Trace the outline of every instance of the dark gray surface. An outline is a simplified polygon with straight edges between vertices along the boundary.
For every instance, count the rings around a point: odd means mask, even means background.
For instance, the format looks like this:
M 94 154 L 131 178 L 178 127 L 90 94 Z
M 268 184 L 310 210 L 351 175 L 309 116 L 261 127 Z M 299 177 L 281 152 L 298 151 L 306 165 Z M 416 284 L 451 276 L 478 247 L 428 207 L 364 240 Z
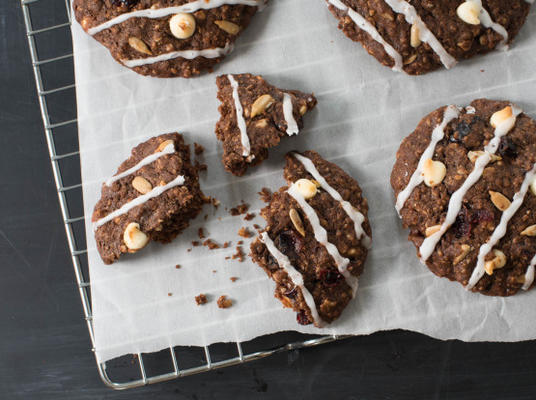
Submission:
M 42 129 L 24 31 L 20 6 L 16 0 L 0 0 L 0 157 L 2 189 L 0 199 L 0 264 L 2 268 L 0 283 L 0 399 L 147 399 L 251 399 L 255 398 L 290 399 L 470 399 L 536 399 L 536 342 L 510 344 L 441 342 L 417 334 L 399 331 L 376 334 L 305 350 L 281 354 L 249 364 L 121 393 L 106 388 L 98 377 L 74 279 Z M 50 87 L 62 86 L 72 79 L 71 67 L 67 64 L 52 67 Z M 50 24 L 63 12 L 60 1 L 40 0 L 46 5 L 41 11 Z M 57 114 L 68 119 L 75 108 L 72 100 L 51 100 Z M 68 50 L 68 44 L 46 37 L 42 43 L 45 54 L 60 46 Z M 69 179 L 77 180 L 76 158 Z M 76 140 L 66 136 L 65 147 L 76 145 Z

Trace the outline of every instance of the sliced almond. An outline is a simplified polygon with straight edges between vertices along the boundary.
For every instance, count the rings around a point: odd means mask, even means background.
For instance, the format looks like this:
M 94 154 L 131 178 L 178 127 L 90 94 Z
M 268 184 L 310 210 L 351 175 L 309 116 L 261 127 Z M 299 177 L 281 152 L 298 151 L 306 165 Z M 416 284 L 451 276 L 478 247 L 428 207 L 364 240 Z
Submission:
M 123 239 L 128 249 L 134 251 L 140 250 L 141 248 L 145 247 L 149 240 L 148 236 L 140 230 L 140 225 L 134 222 L 130 222 L 127 226 L 124 232 Z
M 471 162 L 475 163 L 478 158 L 486 154 L 486 152 L 482 151 L 469 151 L 468 154 L 468 158 L 469 158 Z M 493 162 L 497 161 L 502 160 L 502 157 L 498 155 L 494 154 L 490 154 L 490 161 Z
M 304 116 L 303 115 L 307 112 L 307 107 L 305 104 L 301 106 L 299 110 L 300 115 Z
M 536 225 L 531 225 L 524 229 L 521 233 L 521 235 L 528 236 L 532 236 L 530 237 L 536 236 Z
M 501 110 L 496 112 L 492 115 L 490 119 L 490 123 L 493 128 L 497 128 L 500 125 L 510 120 L 511 122 L 511 126 L 508 130 L 508 131 L 512 128 L 515 123 L 515 118 L 511 118 L 513 117 L 513 111 L 511 106 L 507 106 Z
M 421 43 L 420 34 L 420 30 L 417 24 L 413 24 L 411 27 L 410 34 L 410 45 L 415 48 L 419 47 L 422 42 Z
M 498 269 L 503 268 L 506 264 L 507 259 L 505 255 L 502 251 L 495 249 L 493 250 L 494 258 L 490 260 L 485 262 L 484 268 L 487 274 L 489 275 L 493 275 L 494 271 Z
M 166 140 L 162 142 L 161 142 L 157 148 L 155 152 L 160 152 L 164 150 L 167 146 L 174 143 L 173 140 Z
M 128 40 L 129 45 L 138 52 L 149 55 L 153 55 L 146 43 L 144 42 L 140 39 L 136 37 L 130 37 Z
M 439 231 L 441 229 L 441 225 L 433 225 L 435 226 L 428 227 L 426 228 L 425 233 L 426 237 L 428 237 Z
M 404 60 L 403 64 L 406 65 L 408 65 L 412 63 L 416 60 L 417 56 L 417 54 L 413 54 L 411 55 L 405 60 Z
M 291 208 L 289 212 L 289 216 L 291 220 L 291 221 L 298 232 L 304 237 L 305 237 L 305 231 L 302 220 L 301 219 L 298 212 L 293 208 Z
M 252 118 L 263 113 L 274 103 L 274 99 L 270 95 L 266 94 L 262 95 L 255 100 L 251 107 L 251 112 L 250 117 Z
M 238 34 L 240 30 L 240 26 L 236 24 L 226 20 L 217 20 L 219 21 L 214 21 L 214 22 L 219 28 L 232 35 L 236 35 Z
M 459 255 L 454 259 L 453 264 L 455 265 L 461 262 L 468 254 L 471 250 L 471 248 L 470 246 L 466 244 L 462 244 L 461 247 L 461 251 Z
M 534 195 L 536 195 L 536 175 L 532 180 L 531 184 L 530 185 L 531 190 Z
M 511 206 L 511 201 L 505 196 L 499 192 L 492 191 L 488 191 L 492 202 L 499 210 L 504 211 L 509 208 L 510 204 Z
M 422 175 L 423 175 L 424 182 L 428 187 L 433 187 L 441 183 L 446 175 L 446 166 L 442 162 L 438 161 L 434 161 L 431 159 L 427 159 L 424 163 Z
M 132 182 L 132 186 L 139 192 L 143 194 L 145 194 L 152 190 L 152 186 L 151 183 L 141 176 L 136 176 L 133 180 Z
M 267 119 L 259 119 L 255 124 L 256 127 L 261 128 L 265 128 L 268 124 L 268 123 Z

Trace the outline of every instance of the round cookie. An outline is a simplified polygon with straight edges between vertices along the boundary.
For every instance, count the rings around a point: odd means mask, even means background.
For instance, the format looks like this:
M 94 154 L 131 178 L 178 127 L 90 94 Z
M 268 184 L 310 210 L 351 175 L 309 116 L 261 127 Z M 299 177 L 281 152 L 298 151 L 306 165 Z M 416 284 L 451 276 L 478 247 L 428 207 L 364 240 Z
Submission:
M 85 31 L 108 48 L 111 54 L 116 61 L 140 74 L 158 77 L 193 77 L 205 70 L 209 70 L 233 50 L 233 43 L 241 32 L 248 26 L 253 15 L 265 6 L 267 0 L 73 0 L 73 8 L 75 17 Z
M 140 144 L 133 149 L 130 157 L 120 165 L 116 173 L 102 185 L 101 197 L 95 206 L 92 218 L 93 228 L 98 251 L 105 264 L 110 264 L 117 260 L 123 253 L 134 253 L 142 249 L 151 240 L 168 243 L 189 225 L 189 221 L 198 215 L 204 202 L 204 197 L 199 186 L 197 168 L 190 163 L 190 147 L 185 144 L 182 135 L 174 133 L 154 137 Z
M 396 197 L 396 207 L 405 228 L 410 228 L 409 239 L 416 246 L 418 255 L 434 274 L 460 283 L 469 290 L 495 296 L 507 296 L 515 294 L 521 289 L 528 290 L 534 286 L 534 270 L 536 263 L 536 122 L 510 102 L 479 99 L 464 109 L 454 106 L 442 107 L 425 117 L 414 132 L 404 139 L 398 151 L 390 180 Z
M 510 44 L 521 28 L 529 12 L 531 0 L 444 0 L 440 1 L 420 0 L 413 1 L 397 0 L 326 0 L 330 10 L 339 21 L 339 27 L 350 39 L 360 42 L 371 55 L 384 65 L 398 71 L 403 71 L 411 75 L 423 74 L 443 66 L 448 69 L 452 67 L 460 60 L 488 52 L 496 48 L 504 48 Z
M 368 206 L 357 182 L 336 165 L 325 160 L 313 150 L 302 153 L 289 153 L 286 157 L 287 163 L 283 174 L 289 186 L 281 188 L 273 195 L 269 205 L 260 212 L 268 225 L 251 246 L 251 256 L 276 283 L 275 295 L 283 304 L 297 312 L 297 323 L 304 325 L 313 323 L 318 327 L 322 327 L 338 318 L 356 293 L 359 276 L 362 272 L 370 243 L 371 229 L 367 218 Z

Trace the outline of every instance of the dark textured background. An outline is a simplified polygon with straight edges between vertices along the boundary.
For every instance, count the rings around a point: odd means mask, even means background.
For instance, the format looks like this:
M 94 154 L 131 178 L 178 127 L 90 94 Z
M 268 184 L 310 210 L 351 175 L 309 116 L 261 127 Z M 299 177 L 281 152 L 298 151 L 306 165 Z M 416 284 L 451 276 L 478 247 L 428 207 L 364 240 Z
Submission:
M 536 342 L 514 344 L 442 342 L 417 334 L 399 331 L 379 333 L 310 349 L 281 354 L 252 363 L 126 392 L 114 392 L 103 385 L 98 376 L 79 299 L 62 224 L 37 101 L 20 6 L 16 0 L 0 0 L 0 169 L 2 186 L 0 203 L 0 399 L 168 399 L 312 399 L 517 399 L 536 399 Z M 62 0 L 39 0 L 33 13 L 40 26 L 62 22 L 66 19 Z M 68 53 L 70 44 L 64 30 L 38 36 L 43 58 Z M 46 87 L 52 88 L 68 84 L 72 79 L 72 65 L 67 61 L 47 66 Z M 75 109 L 72 92 L 49 96 L 52 110 L 58 121 L 72 118 Z M 57 131 L 63 152 L 76 145 L 75 126 Z M 74 183 L 78 177 L 77 157 L 65 162 L 66 177 Z M 81 205 L 74 202 L 72 208 L 74 215 Z

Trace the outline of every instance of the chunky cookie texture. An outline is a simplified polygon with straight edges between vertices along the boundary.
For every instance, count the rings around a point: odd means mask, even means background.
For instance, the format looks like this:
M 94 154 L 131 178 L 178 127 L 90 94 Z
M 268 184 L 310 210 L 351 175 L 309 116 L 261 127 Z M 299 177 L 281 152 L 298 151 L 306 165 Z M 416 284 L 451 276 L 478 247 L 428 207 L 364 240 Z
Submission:
M 158 77 L 193 77 L 205 70 L 209 70 L 232 51 L 235 40 L 248 25 L 254 14 L 265 6 L 267 0 L 73 0 L 73 8 L 75 17 L 85 31 L 109 49 L 112 56 L 118 62 L 140 74 Z
M 189 221 L 198 215 L 202 207 L 204 197 L 199 187 L 197 169 L 191 165 L 189 146 L 185 144 L 182 135 L 174 133 L 154 137 L 134 148 L 131 157 L 121 164 L 116 174 L 105 182 L 102 187 L 101 198 L 95 206 L 92 219 L 98 251 L 104 263 L 110 264 L 117 260 L 123 253 L 134 253 L 142 249 L 151 240 L 168 243 L 189 225 Z
M 223 144 L 223 156 L 222 161 L 226 170 L 237 176 L 244 175 L 248 167 L 257 165 L 268 157 L 268 149 L 278 145 L 282 137 L 298 134 L 303 125 L 303 116 L 318 104 L 316 98 L 312 95 L 293 90 L 285 90 L 274 87 L 265 81 L 262 77 L 249 74 L 240 74 L 236 75 L 224 75 L 217 77 L 218 97 L 221 103 L 219 110 L 221 117 L 216 126 L 215 132 L 217 137 Z
M 464 109 L 454 106 L 442 107 L 425 117 L 414 132 L 404 139 L 398 151 L 390 180 L 396 196 L 396 206 L 404 226 L 409 229 L 409 239 L 416 246 L 418 255 L 435 275 L 459 282 L 472 291 L 495 296 L 508 296 L 533 287 L 536 255 L 536 122 L 510 102 L 479 99 Z
M 366 50 L 385 66 L 414 75 L 423 74 L 441 67 L 451 68 L 460 60 L 466 59 L 478 54 L 486 53 L 496 48 L 504 48 L 511 43 L 521 28 L 529 12 L 531 1 L 527 0 L 447 0 L 438 1 L 428 0 L 407 1 L 403 0 L 326 0 L 330 10 L 339 21 L 339 27 L 349 38 L 362 44 Z
M 338 318 L 356 293 L 359 276 L 362 272 L 370 243 L 371 229 L 367 218 L 368 206 L 357 182 L 336 165 L 325 160 L 313 150 L 302 153 L 288 153 L 284 176 L 289 186 L 280 188 L 273 196 L 269 204 L 261 213 L 267 224 L 266 228 L 251 245 L 251 256 L 276 283 L 275 295 L 285 306 L 293 309 L 297 314 L 298 323 L 304 325 L 311 324 L 322 327 Z

